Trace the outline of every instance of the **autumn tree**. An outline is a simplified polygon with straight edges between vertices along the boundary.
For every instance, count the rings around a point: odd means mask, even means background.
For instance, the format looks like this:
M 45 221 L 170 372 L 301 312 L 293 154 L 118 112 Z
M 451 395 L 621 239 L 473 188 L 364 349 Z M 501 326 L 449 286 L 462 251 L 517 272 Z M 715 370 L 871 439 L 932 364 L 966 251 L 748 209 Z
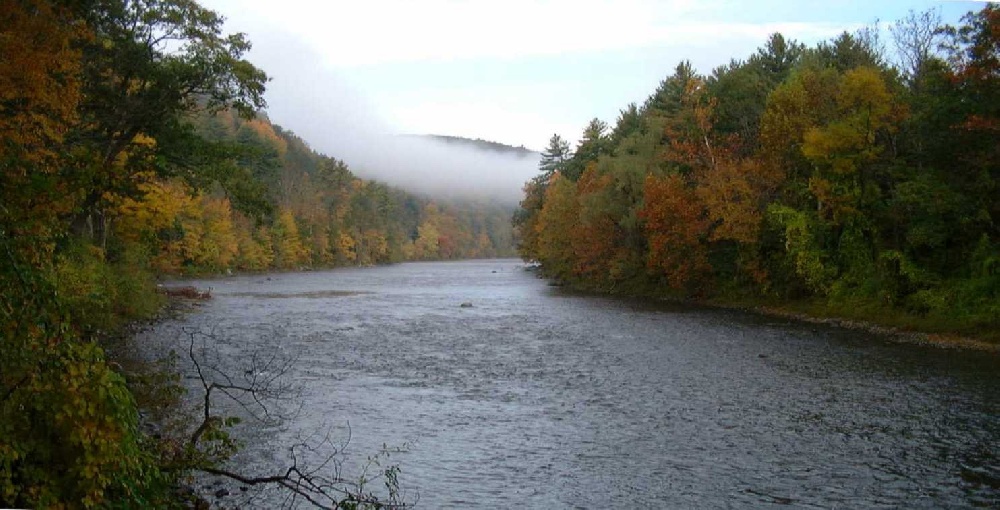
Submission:
M 620 250 L 627 249 L 622 241 L 622 232 L 614 218 L 611 188 L 615 181 L 608 173 L 601 173 L 597 163 L 591 162 L 578 182 L 576 191 L 579 208 L 578 219 L 571 232 L 574 260 L 574 273 L 580 277 L 601 286 L 611 287 L 624 275 L 617 263 L 621 257 Z
M 992 227 L 990 236 L 998 237 L 997 225 L 1000 225 L 1000 205 L 995 198 L 999 190 L 997 184 L 1000 179 L 1000 148 L 996 142 L 1000 133 L 1000 38 L 1000 6 L 990 2 L 980 12 L 967 14 L 962 20 L 966 23 L 960 27 L 948 27 L 944 30 L 949 36 L 949 57 L 953 67 L 952 81 L 955 86 L 954 91 L 960 101 L 959 111 L 963 117 L 957 125 L 951 127 L 956 136 L 954 142 L 960 143 L 963 149 L 960 155 L 964 169 L 952 176 L 954 184 L 962 193 L 974 198 L 977 207 L 989 216 Z
M 31 262 L 37 264 L 50 257 L 54 246 L 51 237 L 61 232 L 57 221 L 71 212 L 76 205 L 74 189 L 67 182 L 67 167 L 73 156 L 63 142 L 79 120 L 78 108 L 81 101 L 81 54 L 76 43 L 90 34 L 85 27 L 75 22 L 71 12 L 55 3 L 14 0 L 0 4 L 0 86 L 0 187 L 0 234 Z
M 222 30 L 223 18 L 214 12 L 187 0 L 165 0 L 145 1 L 113 0 L 80 4 L 78 14 L 95 34 L 83 47 L 80 115 L 81 121 L 71 135 L 71 141 L 88 148 L 88 156 L 73 175 L 85 192 L 75 222 L 77 231 L 90 231 L 101 245 L 106 238 L 104 200 L 108 195 L 135 195 L 139 182 L 135 178 L 143 172 L 154 171 L 162 175 L 197 170 L 191 166 L 191 128 L 183 116 L 202 107 L 213 112 L 229 107 L 248 117 L 264 105 L 263 94 L 266 75 L 242 57 L 251 45 L 243 34 L 224 35 Z M 143 136 L 155 138 L 156 144 L 136 143 Z M 148 153 L 156 158 L 143 157 Z
M 572 236 L 578 220 L 578 208 L 576 196 L 575 184 L 556 172 L 546 190 L 544 203 L 538 217 L 536 228 L 538 239 L 538 259 L 542 264 L 547 274 L 560 279 L 568 279 L 572 277 L 575 257 Z
M 301 267 L 309 262 L 309 253 L 301 238 L 298 226 L 291 210 L 283 210 L 279 214 L 272 232 L 272 236 L 275 253 L 275 263 L 277 267 L 286 269 Z
M 881 155 L 889 136 L 895 131 L 895 125 L 905 116 L 896 103 L 878 70 L 867 67 L 859 67 L 846 72 L 837 85 L 835 118 L 825 125 L 811 128 L 804 133 L 802 152 L 818 169 L 809 179 L 809 188 L 816 200 L 817 210 L 821 217 L 836 224 L 842 223 L 848 216 L 861 214 L 863 208 L 871 208 L 872 202 L 880 199 L 876 172 L 872 165 Z
M 700 202 L 681 175 L 673 174 L 665 177 L 648 176 L 644 187 L 645 205 L 639 213 L 645 222 L 645 228 L 649 242 L 648 267 L 657 275 L 663 277 L 672 288 L 686 292 L 699 292 L 711 267 L 707 258 L 707 250 L 703 240 L 707 227 Z
M 512 223 L 519 238 L 519 250 L 523 258 L 527 260 L 538 260 L 538 217 L 543 206 L 548 186 L 555 173 L 563 167 L 570 156 L 569 143 L 555 133 L 549 140 L 549 144 L 540 157 L 539 166 L 540 174 L 525 183 L 524 188 L 525 197 L 520 203 L 512 218 Z

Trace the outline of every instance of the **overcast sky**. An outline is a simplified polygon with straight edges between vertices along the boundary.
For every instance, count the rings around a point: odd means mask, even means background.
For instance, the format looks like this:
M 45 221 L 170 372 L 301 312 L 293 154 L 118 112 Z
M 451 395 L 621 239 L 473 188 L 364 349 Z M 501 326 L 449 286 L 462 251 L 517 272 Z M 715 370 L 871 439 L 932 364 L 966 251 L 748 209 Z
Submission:
M 613 125 L 620 109 L 631 102 L 641 103 L 681 59 L 689 59 L 703 74 L 733 58 L 746 58 L 775 31 L 810 45 L 879 20 L 894 21 L 911 10 L 939 9 L 945 22 L 956 23 L 964 12 L 981 8 L 983 2 L 916 0 L 808 0 L 790 1 L 686 0 L 530 1 L 385 0 L 321 1 L 297 0 L 202 0 L 203 4 L 228 18 L 227 30 L 247 32 L 254 46 L 249 58 L 272 77 L 266 96 L 270 119 L 302 136 L 316 149 L 355 163 L 343 154 L 352 137 L 362 145 L 370 133 L 428 133 L 480 138 L 541 150 L 553 132 L 575 142 L 590 118 L 597 117 Z

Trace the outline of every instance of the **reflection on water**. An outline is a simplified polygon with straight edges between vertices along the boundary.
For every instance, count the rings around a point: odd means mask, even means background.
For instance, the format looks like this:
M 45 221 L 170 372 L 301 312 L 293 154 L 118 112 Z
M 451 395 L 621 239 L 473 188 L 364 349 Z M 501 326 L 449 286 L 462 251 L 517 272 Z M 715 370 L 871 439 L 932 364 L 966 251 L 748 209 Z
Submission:
M 274 344 L 299 357 L 292 378 L 305 387 L 297 421 L 268 427 L 248 424 L 249 445 L 238 462 L 262 470 L 281 459 L 282 445 L 327 426 L 350 440 L 344 470 L 349 473 L 383 445 L 408 447 L 390 459 L 400 464 L 402 488 L 419 495 L 419 508 L 517 507 L 536 508 L 708 508 L 783 505 L 810 508 L 922 508 L 1000 506 L 1000 357 L 897 344 L 867 334 L 733 312 L 572 294 L 546 285 L 515 260 L 491 260 L 250 276 L 193 283 L 213 290 L 214 299 L 193 314 L 148 333 L 148 341 L 169 347 L 182 327 L 213 328 L 237 371 L 242 354 Z

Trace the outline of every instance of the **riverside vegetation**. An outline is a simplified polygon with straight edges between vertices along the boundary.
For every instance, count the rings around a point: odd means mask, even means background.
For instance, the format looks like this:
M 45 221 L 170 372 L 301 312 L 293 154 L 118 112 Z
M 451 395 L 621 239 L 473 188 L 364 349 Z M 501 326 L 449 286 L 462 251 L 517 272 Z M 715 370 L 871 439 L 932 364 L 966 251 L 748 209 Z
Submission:
M 270 123 L 261 112 L 267 75 L 243 57 L 251 43 L 241 34 L 224 34 L 222 17 L 190 0 L 13 0 L 0 3 L 0 413 L 0 506 L 41 508 L 166 507 L 186 504 L 174 488 L 193 471 L 219 472 L 235 446 L 224 420 L 206 410 L 198 429 L 151 435 L 141 427 L 139 409 L 158 409 L 178 400 L 177 374 L 108 357 L 115 340 L 127 336 L 126 325 L 155 316 L 164 304 L 153 275 L 360 265 L 412 260 L 503 256 L 514 254 L 509 207 L 485 202 L 436 201 L 356 177 L 342 161 L 317 154 L 292 133 Z M 376 498 L 346 490 L 325 501 L 328 506 L 382 505 Z M 288 474 L 270 480 L 280 485 L 289 480 Z M 299 488 L 318 479 L 298 478 Z
M 587 126 L 574 152 L 560 136 L 553 136 L 540 164 L 542 174 L 526 184 L 521 208 L 515 217 L 523 258 L 540 262 L 544 274 L 578 287 L 608 292 L 691 299 L 869 321 L 885 325 L 975 336 L 996 342 L 1000 321 L 1000 7 L 991 3 L 965 16 L 960 27 L 944 26 L 935 12 L 915 13 L 891 25 L 892 44 L 884 44 L 876 27 L 846 34 L 810 48 L 775 33 L 753 54 L 700 76 L 684 61 L 641 106 L 627 105 L 612 128 L 596 118 Z M 890 62 L 887 45 L 898 58 Z

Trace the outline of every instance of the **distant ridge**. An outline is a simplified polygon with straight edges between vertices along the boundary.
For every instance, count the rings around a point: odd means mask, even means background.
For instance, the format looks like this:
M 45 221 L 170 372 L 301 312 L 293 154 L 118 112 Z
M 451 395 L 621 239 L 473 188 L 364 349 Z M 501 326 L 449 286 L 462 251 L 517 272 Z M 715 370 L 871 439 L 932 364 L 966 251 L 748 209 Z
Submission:
M 428 139 L 439 142 L 452 145 L 459 145 L 481 150 L 514 155 L 521 157 L 525 157 L 540 154 L 523 146 L 517 147 L 497 142 L 480 139 L 473 139 L 462 137 L 445 135 L 425 134 L 407 134 L 401 136 L 416 138 Z

